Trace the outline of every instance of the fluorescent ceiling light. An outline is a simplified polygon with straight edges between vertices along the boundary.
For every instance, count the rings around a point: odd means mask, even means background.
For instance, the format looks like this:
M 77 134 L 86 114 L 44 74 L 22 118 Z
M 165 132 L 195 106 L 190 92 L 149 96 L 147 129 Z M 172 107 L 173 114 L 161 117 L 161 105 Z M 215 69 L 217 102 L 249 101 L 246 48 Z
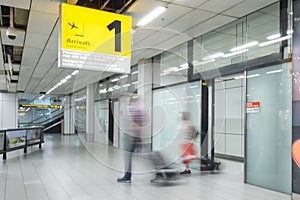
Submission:
M 196 85 L 194 86 L 189 87 L 192 89 L 194 88 L 198 88 L 200 86 Z
M 116 79 L 112 79 L 111 82 L 114 82 L 119 81 L 119 78 L 114 78 Z
M 31 109 L 29 108 L 27 108 L 26 111 L 27 112 Z
M 189 68 L 188 63 L 183 63 L 185 64 L 181 64 L 180 67 L 183 68 Z
M 173 67 L 171 68 L 166 69 L 162 72 L 166 73 L 170 73 L 169 72 L 178 70 L 178 68 L 177 67 Z
M 81 101 L 87 98 L 85 97 L 80 97 L 82 98 L 78 98 L 73 101 Z
M 67 80 L 71 78 L 73 76 L 69 75 L 64 78 Z
M 226 54 L 221 57 L 225 58 L 230 57 L 243 53 L 248 51 L 248 49 L 245 49 L 231 53 Z
M 288 35 L 292 35 L 293 34 L 293 30 L 288 30 L 287 33 Z
M 173 70 L 176 72 L 177 72 L 190 68 L 188 67 L 182 67 L 184 68 L 179 68 Z
M 266 72 L 266 74 L 268 74 L 279 73 L 283 71 L 283 69 L 279 69 L 281 70 L 277 70 Z
M 107 92 L 106 89 L 102 89 L 104 90 L 99 90 L 99 93 L 102 94 L 106 93 Z
M 67 79 L 64 79 L 62 80 L 61 81 L 62 84 L 67 82 Z
M 132 84 L 126 84 L 122 86 L 123 88 L 128 87 Z
M 246 77 L 242 75 L 243 76 L 238 76 L 234 77 L 235 80 L 242 79 Z
M 46 96 L 44 95 L 43 95 L 38 98 L 40 100 Z
M 143 26 L 147 24 L 160 15 L 164 12 L 165 12 L 167 8 L 165 7 L 159 6 L 161 7 L 158 7 L 143 18 L 137 23 L 137 26 Z
M 129 77 L 127 76 L 129 75 L 124 75 L 119 78 L 121 79 Z
M 259 44 L 260 47 L 266 46 L 279 42 L 286 40 L 291 38 L 291 35 L 287 35 L 289 36 L 286 36 L 273 40 L 262 43 Z
M 271 35 L 266 38 L 269 40 L 273 40 L 281 37 L 281 34 L 279 33 L 277 34 Z
M 166 72 L 162 73 L 159 75 L 164 76 L 170 74 L 168 73 L 164 73 Z
M 207 61 L 205 60 L 210 60 L 220 57 L 221 57 L 225 54 L 223 52 L 219 52 L 219 53 L 214 54 L 204 58 L 201 60 Z
M 113 90 L 114 89 L 110 87 L 108 90 L 108 92 L 112 92 Z
M 245 49 L 249 47 L 255 46 L 260 43 L 256 41 L 254 41 L 249 43 L 248 43 L 244 45 L 240 46 L 230 49 L 231 52 L 239 51 Z
M 73 71 L 71 75 L 74 76 L 80 71 L 78 70 L 74 70 L 76 71 Z
M 137 72 L 139 71 L 136 71 L 132 72 L 132 75 L 139 73 Z
M 255 75 L 251 75 L 247 76 L 247 78 L 251 78 L 260 76 L 260 74 L 253 74 Z
M 203 64 L 201 65 L 206 64 L 216 61 L 214 60 L 216 59 L 211 59 L 213 60 L 202 61 L 204 62 L 200 62 L 196 63 L 199 65 Z

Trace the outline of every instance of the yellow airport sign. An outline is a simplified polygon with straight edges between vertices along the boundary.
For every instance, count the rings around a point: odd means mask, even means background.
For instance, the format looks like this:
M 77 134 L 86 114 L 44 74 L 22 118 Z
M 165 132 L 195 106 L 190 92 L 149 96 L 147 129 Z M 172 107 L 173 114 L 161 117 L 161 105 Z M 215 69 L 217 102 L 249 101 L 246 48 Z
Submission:
M 119 14 L 83 7 L 61 3 L 60 26 L 60 32 L 59 67 L 75 68 L 125 73 L 129 73 L 130 69 L 131 43 L 131 17 Z
M 20 104 L 19 107 L 24 107 L 25 109 L 25 107 L 29 108 L 27 107 L 34 108 L 45 109 L 49 108 L 54 109 L 59 109 L 63 107 L 60 105 L 49 105 L 43 104 L 45 105 L 41 104 Z

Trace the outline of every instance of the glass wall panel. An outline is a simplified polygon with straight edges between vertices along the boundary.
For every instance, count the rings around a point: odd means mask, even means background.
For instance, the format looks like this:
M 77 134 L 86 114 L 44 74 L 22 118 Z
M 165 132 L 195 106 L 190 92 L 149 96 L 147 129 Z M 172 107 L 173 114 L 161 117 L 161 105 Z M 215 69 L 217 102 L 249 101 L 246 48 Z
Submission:
M 187 81 L 188 62 L 187 57 L 187 43 L 185 43 L 181 45 L 168 51 L 163 52 L 159 57 L 155 58 L 160 60 L 154 60 L 155 66 L 153 71 L 154 83 L 154 87 L 163 86 L 181 82 Z
M 75 123 L 75 133 L 84 134 L 86 133 L 86 89 L 85 89 L 83 90 L 82 90 L 73 94 L 72 99 L 72 105 L 74 105 L 75 109 L 74 117 Z
M 241 158 L 244 157 L 243 150 L 244 152 L 244 147 L 243 143 L 244 139 L 244 112 L 245 98 L 244 74 L 235 74 L 235 75 L 219 78 L 215 82 L 215 147 L 215 153 L 223 155 L 239 157 Z
M 193 47 L 194 48 L 193 61 L 194 69 L 194 73 L 211 70 L 219 67 L 229 65 L 233 63 L 240 62 L 242 61 L 242 54 L 238 55 L 234 57 L 228 56 L 223 55 L 233 47 L 241 45 L 243 42 L 243 29 L 245 25 L 245 19 L 240 19 L 223 27 L 213 31 L 209 32 L 209 33 L 195 39 Z
M 42 100 L 26 101 L 19 101 L 18 116 L 18 125 L 22 127 L 23 126 L 32 126 L 36 125 L 36 126 L 42 121 L 44 121 L 52 117 L 52 113 L 58 109 L 47 108 L 27 107 L 22 107 L 22 104 L 39 105 L 50 105 L 51 104 L 49 99 L 46 100 Z
M 279 53 L 280 51 L 281 42 L 276 42 L 272 44 L 266 44 L 265 42 L 273 40 L 281 37 L 280 32 L 280 5 L 281 4 L 277 3 L 256 12 L 246 17 L 247 24 L 245 32 L 247 39 L 246 43 L 255 42 L 253 41 L 259 42 L 258 46 L 249 47 L 246 53 L 247 59 L 250 60 L 255 58 L 264 56 L 269 55 L 275 53 Z
M 180 121 L 179 114 L 184 111 L 189 112 L 191 121 L 196 127 L 199 131 L 200 123 L 200 103 L 201 95 L 200 82 L 193 82 L 170 87 L 167 87 L 153 91 L 153 128 L 152 132 L 153 136 L 153 151 L 162 151 L 167 157 L 170 162 L 181 162 L 180 157 L 181 150 L 179 146 L 180 142 L 180 132 L 179 134 Z M 198 139 L 195 143 L 197 146 L 197 152 L 200 156 L 200 142 Z M 196 166 L 199 170 L 199 161 Z
M 246 149 L 247 153 L 246 162 L 246 182 L 252 184 L 286 193 L 291 193 L 291 150 L 292 136 L 291 132 L 292 122 L 291 109 L 292 95 L 291 86 L 292 82 L 290 70 L 288 68 L 288 64 L 282 64 L 250 71 L 247 74 L 247 130 Z
M 105 100 L 101 101 L 95 102 L 95 121 L 94 125 L 95 135 L 95 141 L 102 144 L 108 144 L 108 132 L 109 126 L 108 122 L 109 112 L 109 107 L 108 100 Z
M 281 18 L 280 13 L 280 3 L 278 2 L 271 5 L 233 22 L 230 23 L 222 27 L 194 39 L 193 52 L 194 50 L 193 57 L 194 73 L 197 73 L 223 67 L 233 64 L 238 63 L 246 62 L 253 59 L 281 52 L 281 48 L 282 42 L 287 42 L 287 47 L 290 47 L 291 32 L 289 23 L 291 15 L 286 16 L 288 21 L 284 22 Z M 280 23 L 286 23 L 286 30 L 280 31 Z M 285 48 L 284 57 L 286 58 L 290 52 L 290 48 Z
M 97 101 L 107 99 L 116 98 L 125 93 L 129 92 L 133 92 L 137 89 L 138 81 L 138 75 L 137 66 L 133 66 L 131 69 L 131 74 L 117 74 L 110 77 L 108 79 L 97 84 L 96 89 L 95 96 L 94 100 Z

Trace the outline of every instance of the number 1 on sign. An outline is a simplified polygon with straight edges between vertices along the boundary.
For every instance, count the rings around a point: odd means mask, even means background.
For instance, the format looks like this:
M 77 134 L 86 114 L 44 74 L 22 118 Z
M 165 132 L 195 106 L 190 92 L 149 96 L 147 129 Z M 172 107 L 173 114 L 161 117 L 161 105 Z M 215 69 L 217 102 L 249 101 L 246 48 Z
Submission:
M 114 21 L 107 26 L 107 27 L 109 30 L 110 31 L 114 29 L 115 29 L 115 51 L 117 52 L 121 52 L 121 21 L 117 20 Z

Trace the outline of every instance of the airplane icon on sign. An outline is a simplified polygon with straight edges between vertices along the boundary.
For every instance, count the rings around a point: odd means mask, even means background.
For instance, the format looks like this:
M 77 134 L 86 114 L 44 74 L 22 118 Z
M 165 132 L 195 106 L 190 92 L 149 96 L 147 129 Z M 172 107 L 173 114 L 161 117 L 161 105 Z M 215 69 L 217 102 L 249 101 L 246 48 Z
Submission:
M 66 25 L 67 27 L 67 34 L 70 35 L 82 37 L 84 36 L 84 23 L 82 21 L 78 21 L 73 19 L 69 19 L 71 20 L 68 20 Z
M 67 24 L 71 26 L 71 29 L 76 28 L 78 29 L 77 25 L 76 27 L 74 21 L 72 25 L 70 22 Z

